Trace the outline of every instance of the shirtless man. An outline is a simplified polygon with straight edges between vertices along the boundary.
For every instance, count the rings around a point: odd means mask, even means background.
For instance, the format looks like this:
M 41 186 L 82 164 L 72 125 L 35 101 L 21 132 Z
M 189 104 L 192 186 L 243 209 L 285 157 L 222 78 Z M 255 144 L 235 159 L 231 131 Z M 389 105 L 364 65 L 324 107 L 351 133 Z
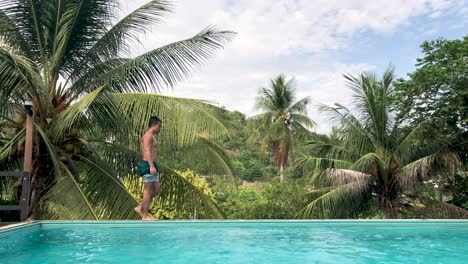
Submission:
M 157 140 L 153 136 L 158 133 L 159 133 L 163 122 L 156 116 L 152 116 L 149 121 L 148 130 L 144 134 L 141 141 L 142 161 L 138 165 L 138 169 L 140 176 L 142 176 L 144 185 L 144 189 L 142 202 L 134 209 L 141 217 L 145 221 L 154 221 L 155 219 L 148 215 L 149 207 L 152 200 L 160 191 L 160 182 L 158 166 L 156 162 L 157 158 Z

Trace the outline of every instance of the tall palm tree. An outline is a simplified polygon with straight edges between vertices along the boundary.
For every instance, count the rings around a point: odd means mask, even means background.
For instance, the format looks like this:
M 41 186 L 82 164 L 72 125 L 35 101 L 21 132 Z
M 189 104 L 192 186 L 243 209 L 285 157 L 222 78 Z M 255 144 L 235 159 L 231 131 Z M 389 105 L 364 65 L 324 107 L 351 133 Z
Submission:
M 321 110 L 330 115 L 332 121 L 338 121 L 338 126 L 331 136 L 319 136 L 307 143 L 306 154 L 297 159 L 296 166 L 310 173 L 315 189 L 310 195 L 311 201 L 298 216 L 302 217 L 348 217 L 367 210 L 371 202 L 376 201 L 380 210 L 389 218 L 397 218 L 400 199 L 405 190 L 416 196 L 424 181 L 435 178 L 452 177 L 459 163 L 457 154 L 443 152 L 443 142 L 426 142 L 419 132 L 419 127 L 411 128 L 405 127 L 405 119 L 397 114 L 393 98 L 394 92 L 392 84 L 395 78 L 393 68 L 389 67 L 380 80 L 372 73 L 363 73 L 358 76 L 344 75 L 347 84 L 353 92 L 353 109 L 358 112 L 355 114 L 343 105 L 322 106 Z M 462 216 L 467 213 L 461 209 L 439 202 L 437 204 L 438 208 L 452 209 L 450 216 Z
M 307 106 L 310 101 L 309 96 L 295 102 L 295 91 L 293 85 L 293 79 L 286 80 L 285 75 L 280 75 L 274 79 L 272 79 L 268 88 L 260 88 L 256 103 L 256 109 L 264 112 L 254 117 L 258 124 L 255 131 L 252 135 L 251 140 L 260 140 L 261 144 L 261 151 L 265 151 L 267 145 L 271 144 L 273 147 L 273 160 L 279 166 L 280 172 L 280 181 L 284 182 L 284 170 L 287 164 L 290 152 L 294 145 L 294 138 L 307 135 L 309 131 L 315 124 L 307 115 Z
M 140 158 L 138 141 L 146 127 L 150 116 L 158 114 L 164 122 L 164 129 L 159 139 L 161 146 L 207 153 L 204 156 L 230 169 L 227 158 L 211 140 L 227 136 L 227 127 L 222 123 L 224 111 L 201 101 L 156 95 L 160 90 L 172 87 L 202 65 L 233 36 L 233 32 L 206 28 L 193 37 L 157 48 L 133 58 L 126 57 L 137 42 L 138 35 L 146 32 L 173 8 L 166 0 L 153 0 L 133 11 L 114 24 L 118 0 L 3 0 L 0 5 L 0 115 L 2 142 L 0 146 L 0 169 L 20 169 L 17 161 L 22 158 L 25 133 L 24 126 L 25 116 L 21 103 L 28 97 L 32 99 L 34 114 L 34 135 L 31 213 L 32 217 L 88 219 L 120 219 L 137 217 L 132 209 L 137 203 L 125 189 L 121 180 L 126 177 L 135 177 L 135 165 Z M 161 160 L 162 190 L 161 198 L 175 202 L 180 209 L 187 203 L 204 208 L 205 217 L 222 217 L 222 213 L 213 201 L 205 196 L 171 169 L 169 164 Z

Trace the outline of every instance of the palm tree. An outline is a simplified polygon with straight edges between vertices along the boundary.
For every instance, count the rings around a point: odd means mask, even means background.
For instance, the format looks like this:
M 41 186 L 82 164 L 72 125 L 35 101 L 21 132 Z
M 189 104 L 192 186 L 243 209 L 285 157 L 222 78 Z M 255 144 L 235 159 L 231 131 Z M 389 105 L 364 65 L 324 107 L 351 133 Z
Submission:
M 305 154 L 297 160 L 295 166 L 309 172 L 312 177 L 312 182 L 315 190 L 310 193 L 310 203 L 300 212 L 299 217 L 330 217 L 337 218 L 354 216 L 370 208 L 374 200 L 378 203 L 378 208 L 389 218 L 397 218 L 401 194 L 407 189 L 413 197 L 419 193 L 415 190 L 423 187 L 423 182 L 433 178 L 453 177 L 459 162 L 457 155 L 443 151 L 443 142 L 426 142 L 422 135 L 418 133 L 420 127 L 411 128 L 405 127 L 405 118 L 397 113 L 393 99 L 394 92 L 392 84 L 395 78 L 393 68 L 389 67 L 380 81 L 373 73 L 363 73 L 358 76 L 344 75 L 347 84 L 353 92 L 353 109 L 357 111 L 357 115 L 343 105 L 321 106 L 321 110 L 330 115 L 332 121 L 338 121 L 338 128 L 329 136 L 317 136 L 307 144 Z M 437 201 L 438 208 L 452 209 L 450 215 L 459 217 L 466 213 L 460 209 Z
M 261 152 L 265 152 L 267 145 L 271 144 L 273 147 L 273 160 L 279 166 L 280 172 L 280 181 L 284 182 L 284 170 L 287 164 L 289 154 L 294 145 L 294 141 L 295 137 L 301 137 L 307 135 L 309 131 L 315 124 L 307 115 L 307 105 L 311 100 L 307 97 L 295 102 L 295 91 L 293 85 L 293 79 L 287 80 L 284 75 L 280 75 L 274 79 L 272 79 L 268 88 L 261 88 L 258 94 L 255 109 L 265 111 L 253 118 L 257 121 L 257 126 L 250 140 L 259 139 L 261 144 Z
M 139 139 L 146 127 L 148 118 L 157 113 L 164 122 L 164 130 L 159 139 L 161 146 L 195 153 L 204 152 L 203 157 L 223 165 L 228 171 L 230 165 L 224 154 L 211 140 L 227 136 L 228 129 L 223 122 L 224 111 L 201 101 L 163 96 L 156 94 L 163 89 L 172 87 L 202 65 L 233 36 L 233 32 L 207 28 L 193 37 L 157 48 L 133 58 L 122 56 L 130 52 L 139 34 L 145 33 L 165 15 L 173 10 L 171 4 L 163 0 L 153 0 L 135 10 L 116 23 L 113 23 L 118 5 L 117 0 L 42 0 L 38 1 L 16 0 L 4 0 L 0 5 L 0 119 L 1 125 L 0 169 L 20 169 L 18 160 L 22 158 L 25 133 L 24 126 L 25 116 L 21 103 L 28 97 L 32 99 L 34 114 L 34 135 L 31 216 L 47 218 L 100 219 L 121 219 L 138 217 L 132 209 L 137 203 L 123 186 L 122 179 L 135 176 L 135 165 L 140 158 Z M 161 199 L 173 201 L 180 209 L 189 202 L 195 207 L 203 207 L 207 217 L 219 218 L 223 216 L 216 204 L 173 171 L 165 161 L 161 161 L 162 189 Z

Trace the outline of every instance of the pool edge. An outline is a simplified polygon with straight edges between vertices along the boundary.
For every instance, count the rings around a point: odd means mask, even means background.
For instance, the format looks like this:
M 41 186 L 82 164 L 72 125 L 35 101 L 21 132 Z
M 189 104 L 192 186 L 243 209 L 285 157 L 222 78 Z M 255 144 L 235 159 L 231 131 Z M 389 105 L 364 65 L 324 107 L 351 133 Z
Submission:
M 74 226 L 78 225 L 87 226 L 104 226 L 127 227 L 169 226 L 182 225 L 194 225 L 203 226 L 209 224 L 233 224 L 243 226 L 249 226 L 259 224 L 265 224 L 274 226 L 281 225 L 301 225 L 328 226 L 380 226 L 384 225 L 389 226 L 419 226 L 424 225 L 428 226 L 432 225 L 449 226 L 468 226 L 468 220 L 462 219 L 384 219 L 351 219 L 305 220 L 292 219 L 290 220 L 266 219 L 264 220 L 172 220 L 152 221 L 130 220 L 65 220 L 61 221 L 57 220 L 47 220 L 29 221 L 0 227 L 0 237 L 21 231 L 33 228 L 43 228 L 65 226 L 63 225 Z
M 26 230 L 40 227 L 40 221 L 24 221 L 26 222 L 22 222 L 4 226 L 2 227 L 0 227 L 0 238 L 11 234 L 14 233 Z
M 428 226 L 435 225 L 448 227 L 451 226 L 461 226 L 468 227 L 468 220 L 450 219 L 438 219 L 424 220 L 418 219 L 404 220 L 400 219 L 394 220 L 344 220 L 339 220 L 179 220 L 147 221 L 136 220 L 92 221 L 41 221 L 40 226 L 44 228 L 50 228 L 64 226 L 102 226 L 125 227 L 162 227 L 185 226 L 196 226 L 200 227 L 208 225 L 218 226 L 225 224 L 235 226 L 254 226 L 259 225 L 278 226 L 282 225 L 293 226 L 303 226 L 303 225 L 320 227 L 321 226 L 380 226 Z

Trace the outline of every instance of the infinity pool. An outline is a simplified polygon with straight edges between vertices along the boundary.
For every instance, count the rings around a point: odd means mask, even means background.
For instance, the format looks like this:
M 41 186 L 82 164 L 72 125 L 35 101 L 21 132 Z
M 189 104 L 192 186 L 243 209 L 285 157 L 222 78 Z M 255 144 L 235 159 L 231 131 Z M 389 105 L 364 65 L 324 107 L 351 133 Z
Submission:
M 163 263 L 353 263 L 468 263 L 468 221 L 345 221 L 165 221 L 149 223 L 128 221 L 108 222 L 40 222 L 0 231 L 0 263 Z

